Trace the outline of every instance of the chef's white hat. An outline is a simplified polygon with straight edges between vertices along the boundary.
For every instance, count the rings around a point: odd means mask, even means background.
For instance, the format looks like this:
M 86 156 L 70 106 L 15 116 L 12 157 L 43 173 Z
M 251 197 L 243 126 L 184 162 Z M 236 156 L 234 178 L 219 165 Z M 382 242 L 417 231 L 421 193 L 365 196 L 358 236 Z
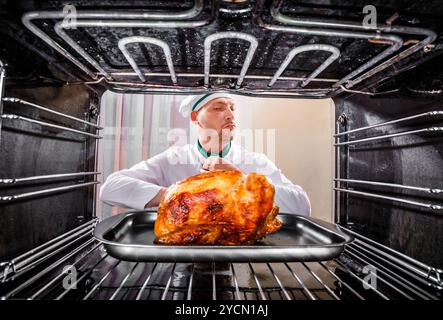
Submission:
M 180 105 L 179 111 L 184 117 L 188 117 L 191 111 L 197 111 L 201 109 L 206 103 L 213 99 L 222 97 L 227 98 L 234 99 L 234 96 L 228 93 L 220 92 L 212 92 L 208 93 L 199 95 L 192 95 L 185 98 Z

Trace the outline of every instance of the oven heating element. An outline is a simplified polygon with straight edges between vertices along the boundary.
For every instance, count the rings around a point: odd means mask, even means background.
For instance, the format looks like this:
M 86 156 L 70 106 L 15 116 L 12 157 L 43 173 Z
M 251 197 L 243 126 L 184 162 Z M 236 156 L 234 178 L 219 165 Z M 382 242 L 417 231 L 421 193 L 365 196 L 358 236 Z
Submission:
M 303 45 L 292 49 L 272 76 L 248 74 L 248 70 L 259 43 L 255 36 L 242 32 L 227 31 L 211 34 L 204 41 L 204 60 L 203 73 L 187 72 L 175 72 L 169 43 L 154 37 L 134 36 L 120 39 L 116 44 L 134 71 L 126 72 L 110 67 L 103 59 L 99 61 L 90 54 L 67 33 L 80 28 L 133 28 L 169 30 L 174 29 L 186 29 L 210 27 L 216 20 L 220 10 L 220 1 L 211 1 L 211 15 L 204 19 L 196 20 L 204 13 L 204 0 L 195 0 L 194 6 L 190 9 L 182 12 L 131 12 L 77 11 L 77 20 L 64 21 L 65 15 L 62 11 L 37 11 L 23 14 L 22 23 L 33 33 L 77 66 L 95 83 L 101 83 L 116 91 L 133 90 L 148 92 L 182 93 L 187 92 L 203 92 L 213 89 L 223 90 L 234 89 L 260 96 L 297 96 L 302 94 L 308 97 L 321 98 L 331 97 L 351 88 L 357 84 L 426 47 L 437 38 L 435 31 L 421 28 L 383 24 L 379 24 L 376 28 L 348 22 L 295 18 L 283 14 L 280 10 L 283 1 L 279 0 L 273 2 L 269 13 L 275 23 L 268 23 L 263 20 L 262 13 L 266 11 L 263 6 L 263 0 L 256 1 L 255 7 L 248 8 L 252 13 L 252 19 L 256 27 L 273 32 L 311 36 L 330 37 L 341 37 L 357 40 L 364 39 L 375 45 L 389 46 L 341 79 L 316 78 L 340 56 L 339 48 L 324 44 Z M 234 39 L 249 43 L 249 47 L 239 75 L 231 74 L 210 74 L 211 44 L 215 41 L 225 41 Z M 168 72 L 143 72 L 128 50 L 127 45 L 136 43 L 149 43 L 161 48 L 166 59 Z M 281 76 L 295 55 L 307 51 L 328 51 L 332 54 L 306 77 L 285 77 Z M 35 21 L 60 20 L 53 26 L 53 31 L 63 42 L 57 41 L 40 28 Z M 209 78 L 218 79 L 236 79 L 233 88 L 209 83 Z M 411 46 L 401 50 L 406 44 L 399 34 L 424 37 Z M 282 80 L 299 83 L 290 90 L 282 90 L 274 87 L 275 83 Z M 326 83 L 332 85 L 320 88 L 304 88 L 311 82 Z M 244 79 L 261 81 L 249 89 L 247 84 L 242 86 Z M 160 84 L 156 79 L 170 77 L 172 84 Z M 197 80 L 204 77 L 204 82 L 197 86 L 191 79 Z M 224 8 L 223 12 L 235 13 L 235 9 Z M 139 77 L 139 82 L 127 78 Z

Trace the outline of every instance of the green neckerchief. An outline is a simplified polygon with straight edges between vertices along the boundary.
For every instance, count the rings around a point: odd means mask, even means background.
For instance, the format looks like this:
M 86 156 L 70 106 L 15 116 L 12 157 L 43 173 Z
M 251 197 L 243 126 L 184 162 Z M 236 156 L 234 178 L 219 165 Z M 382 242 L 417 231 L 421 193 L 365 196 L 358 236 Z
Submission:
M 223 149 L 220 153 L 211 153 L 207 151 L 202 147 L 202 146 L 198 139 L 197 142 L 197 148 L 200 153 L 206 158 L 207 158 L 211 156 L 218 156 L 222 158 L 226 156 L 226 155 L 229 151 L 231 147 L 231 142 L 228 143 Z

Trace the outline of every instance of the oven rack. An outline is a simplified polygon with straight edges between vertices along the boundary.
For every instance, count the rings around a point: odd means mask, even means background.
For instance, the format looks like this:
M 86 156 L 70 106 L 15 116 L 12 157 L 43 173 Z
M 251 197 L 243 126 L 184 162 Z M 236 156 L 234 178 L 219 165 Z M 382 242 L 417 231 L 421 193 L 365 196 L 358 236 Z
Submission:
M 21 115 L 13 114 L 6 114 L 2 113 L 0 118 L 16 121 L 23 121 L 40 125 L 40 126 L 58 129 L 60 130 L 67 131 L 82 135 L 96 139 L 101 139 L 102 137 L 100 135 L 91 133 L 81 130 L 75 129 L 61 125 L 51 123 L 44 121 L 33 119 Z M 50 113 L 61 117 L 67 119 L 92 127 L 96 130 L 104 129 L 93 123 L 59 112 L 46 107 L 17 98 L 9 97 L 4 97 L 1 101 L 28 107 Z
M 382 134 L 360 139 L 350 139 L 350 135 L 357 133 L 360 134 L 375 128 L 397 124 L 415 125 L 419 124 L 424 126 L 430 122 L 439 122 L 443 121 L 443 111 L 434 110 L 374 124 L 350 130 L 340 131 L 343 116 L 339 118 L 336 125 L 336 132 L 333 136 L 335 140 L 334 146 L 336 149 L 336 177 L 333 181 L 334 186 L 333 189 L 336 193 L 337 204 L 340 204 L 340 197 L 342 193 L 349 194 L 376 199 L 380 199 L 424 209 L 431 214 L 439 215 L 443 214 L 443 204 L 440 197 L 443 192 L 443 188 L 415 186 L 393 183 L 345 178 L 340 178 L 340 164 L 339 157 L 341 152 L 341 148 L 345 148 L 346 161 L 349 161 L 349 149 L 357 144 L 370 143 L 405 135 L 412 135 L 420 133 L 431 133 L 441 134 L 443 131 L 443 127 L 434 126 L 423 129 L 417 129 L 404 131 L 397 133 Z M 390 262 L 384 261 L 393 267 L 399 263 L 405 268 L 407 273 L 411 272 L 416 275 L 420 275 L 426 278 L 429 284 L 437 288 L 442 289 L 443 285 L 442 279 L 443 275 L 443 270 L 423 264 L 400 253 L 382 245 L 351 230 L 340 226 L 357 238 L 354 242 L 354 251 L 346 251 L 353 256 L 356 249 L 363 257 L 366 253 L 366 248 L 365 244 L 369 243 L 380 259 L 389 258 Z M 411 191 L 415 194 L 419 194 L 436 197 L 435 201 L 425 202 L 410 199 L 416 196 L 408 195 L 409 198 L 388 196 L 383 194 L 366 191 L 359 191 L 353 186 L 374 186 L 397 190 L 407 191 Z M 340 223 L 340 205 L 337 205 L 336 223 Z M 402 260 L 409 261 L 405 265 Z M 341 139 L 346 139 L 341 143 Z
M 14 187 L 19 184 L 42 182 L 51 182 L 63 179 L 79 178 L 84 179 L 90 176 L 96 176 L 101 174 L 101 172 L 77 172 L 70 173 L 43 175 L 15 178 L 10 177 L 0 178 L 0 186 L 10 187 Z M 86 182 L 46 189 L 23 193 L 4 195 L 0 196 L 0 205 L 4 203 L 47 195 L 71 190 L 81 188 L 88 187 L 99 184 L 99 181 Z M 17 98 L 11 97 L 0 97 L 1 101 L 35 109 L 50 113 L 62 118 L 72 120 L 83 125 L 91 127 L 97 131 L 103 128 L 93 123 L 65 114 L 31 102 Z M 95 139 L 103 138 L 99 135 L 44 121 L 37 120 L 15 114 L 4 114 L 0 111 L 1 119 L 14 120 L 19 120 L 37 124 L 44 127 L 48 127 L 83 135 Z M 1 125 L 0 127 L 0 138 L 1 136 Z M 1 73 L 4 74 L 3 68 Z
M 414 186 L 391 183 L 353 179 L 344 179 L 340 177 L 340 169 L 338 166 L 337 171 L 337 178 L 334 178 L 334 186 L 333 190 L 337 192 L 337 198 L 342 193 L 352 194 L 360 196 L 391 201 L 397 203 L 401 203 L 428 210 L 430 212 L 439 215 L 443 214 L 443 203 L 439 202 L 426 202 L 413 200 L 402 197 L 393 197 L 371 192 L 354 190 L 350 185 L 379 186 L 388 188 L 413 191 L 432 196 L 437 196 L 443 194 L 443 189 L 434 187 L 428 187 Z M 349 139 L 350 134 L 361 133 L 376 128 L 401 123 L 407 123 L 412 120 L 439 121 L 443 121 L 443 111 L 435 110 L 404 117 L 389 121 L 382 122 L 367 126 L 341 132 L 339 123 L 337 122 L 336 130 L 334 147 L 336 148 L 336 163 L 339 164 L 338 157 L 340 153 L 340 149 L 344 147 L 347 150 L 354 145 L 389 139 L 401 136 L 428 133 L 441 135 L 443 132 L 443 127 L 439 126 L 433 126 L 425 128 L 372 136 L 367 138 L 357 139 Z M 341 138 L 346 138 L 347 140 L 342 143 Z M 435 200 L 440 202 L 441 198 Z
M 6 74 L 5 67 L 4 63 L 0 60 L 0 115 L 4 114 L 3 113 L 3 99 L 5 84 L 5 80 Z M 2 120 L 2 119 L 0 116 L 0 142 L 1 140 Z
M 15 258 L 8 261 L 0 262 L 0 283 L 6 283 L 21 277 L 25 273 L 42 264 L 58 254 L 61 251 L 65 250 L 75 243 L 79 242 L 92 235 L 94 228 L 97 222 L 97 217 L 91 220 L 35 248 Z
M 8 261 L 0 262 L 0 283 L 4 283 L 12 280 L 31 270 L 35 267 L 41 265 L 73 244 L 77 243 L 92 235 L 93 229 L 98 219 L 94 218 L 86 223 L 79 226 L 31 250 Z M 5 81 L 5 65 L 0 61 L 0 138 L 1 140 L 2 119 L 4 119 L 3 106 L 5 102 L 28 108 L 35 109 L 52 114 L 57 116 L 92 128 L 97 131 L 103 129 L 99 126 L 91 122 L 86 121 L 19 98 L 11 97 L 3 97 Z M 4 188 L 31 185 L 35 183 L 44 182 L 46 183 L 69 179 L 86 179 L 91 176 L 94 177 L 102 173 L 95 171 L 93 172 L 84 172 L 64 173 L 22 177 L 18 178 L 14 177 L 0 178 L 0 185 Z M 0 196 L 0 205 L 19 200 L 23 200 L 76 189 L 94 186 L 100 183 L 99 181 L 93 181 L 87 182 L 86 182 L 52 188 L 17 194 L 7 195 Z M 37 123 L 46 126 L 82 134 L 92 138 L 101 136 L 63 126 L 37 120 L 31 120 Z
M 195 92 L 205 92 L 212 89 L 225 90 L 235 89 L 240 93 L 264 96 L 296 96 L 303 95 L 320 98 L 330 97 L 350 88 L 379 72 L 422 49 L 430 50 L 429 44 L 436 39 L 436 33 L 431 30 L 414 27 L 379 24 L 376 28 L 364 26 L 358 23 L 290 17 L 279 11 L 283 1 L 273 1 L 270 10 L 264 9 L 262 0 L 256 1 L 255 8 L 250 7 L 253 24 L 262 29 L 281 33 L 328 37 L 341 37 L 353 39 L 365 39 L 375 45 L 389 46 L 341 79 L 322 79 L 316 77 L 340 56 L 339 49 L 322 44 L 315 44 L 310 48 L 303 46 L 293 48 L 272 76 L 246 74 L 259 43 L 256 37 L 248 33 L 227 31 L 210 34 L 204 41 L 204 60 L 203 73 L 188 72 L 176 73 L 171 55 L 170 45 L 164 41 L 153 37 L 128 37 L 120 39 L 116 44 L 134 72 L 128 72 L 112 68 L 101 59 L 100 63 L 68 34 L 68 30 L 80 28 L 138 28 L 175 29 L 199 28 L 210 26 L 217 18 L 220 8 L 220 0 L 211 1 L 211 14 L 204 19 L 200 18 L 204 11 L 204 1 L 195 0 L 193 8 L 182 12 L 133 12 L 77 11 L 77 20 L 65 21 L 65 14 L 61 11 L 37 11 L 25 13 L 21 19 L 25 27 L 77 66 L 93 81 L 88 83 L 101 83 L 115 91 L 135 91 L 172 93 Z M 211 42 L 224 39 L 239 39 L 250 43 L 247 56 L 243 63 L 240 75 L 230 74 L 210 74 Z M 134 43 L 148 43 L 160 46 L 165 56 L 169 72 L 143 72 L 128 51 L 126 45 Z M 325 47 L 332 54 L 307 77 L 281 77 L 283 72 L 297 53 L 305 51 L 324 51 Z M 35 24 L 37 20 L 42 21 L 53 20 L 57 21 L 53 28 L 55 33 L 63 42 L 57 41 Z M 297 85 L 290 90 L 273 88 L 277 80 L 297 81 Z M 421 38 L 414 44 L 401 51 L 402 47 L 408 44 L 397 34 L 412 35 Z M 250 87 L 242 84 L 244 79 L 259 80 L 271 80 L 261 87 Z M 237 80 L 235 84 L 227 85 L 210 84 L 209 78 Z M 332 86 L 325 88 L 304 88 L 312 81 L 328 83 L 332 81 Z M 204 79 L 204 83 L 191 85 L 182 83 L 188 78 Z M 171 84 L 150 80 L 150 77 L 171 78 Z M 277 24 L 265 22 L 262 16 L 267 11 Z M 129 81 L 117 78 L 122 77 L 138 77 L 140 81 Z M 80 61 L 78 57 L 82 58 L 88 65 Z
M 325 299 L 412 299 L 439 300 L 443 286 L 441 275 L 442 271 L 428 266 L 345 228 L 346 232 L 352 233 L 357 239 L 346 247 L 344 253 L 338 258 L 330 261 L 314 262 L 278 263 L 164 263 L 157 261 L 146 263 L 129 262 L 115 259 L 107 254 L 103 246 L 92 237 L 92 232 L 98 220 L 94 219 L 11 261 L 0 264 L 3 268 L 1 279 L 5 289 L 0 292 L 1 299 L 185 299 L 306 299 L 310 300 Z M 66 285 L 67 276 L 71 276 L 75 271 L 75 279 Z
M 413 27 L 402 26 L 398 26 L 390 24 L 377 24 L 376 30 L 381 33 L 383 32 L 388 33 L 412 34 L 426 37 L 407 49 L 385 61 L 376 67 L 372 68 L 376 63 L 382 60 L 389 55 L 390 47 L 377 56 L 370 60 L 364 65 L 347 76 L 333 86 L 338 87 L 345 83 L 345 89 L 349 89 L 353 86 L 370 77 L 395 63 L 420 50 L 426 47 L 437 38 L 437 34 L 431 30 Z M 329 20 L 323 20 L 299 17 L 295 18 L 285 15 L 279 11 L 284 0 L 274 0 L 270 9 L 272 17 L 277 21 L 281 23 L 301 27 L 307 27 L 330 28 L 358 30 L 369 30 L 374 29 L 360 23 Z M 366 70 L 371 69 L 364 74 L 355 79 L 351 80 L 352 77 L 362 72 L 360 68 Z M 273 29 L 279 30 L 277 26 L 272 26 Z M 263 5 L 263 0 L 258 2 Z M 284 29 L 279 29 L 283 31 Z

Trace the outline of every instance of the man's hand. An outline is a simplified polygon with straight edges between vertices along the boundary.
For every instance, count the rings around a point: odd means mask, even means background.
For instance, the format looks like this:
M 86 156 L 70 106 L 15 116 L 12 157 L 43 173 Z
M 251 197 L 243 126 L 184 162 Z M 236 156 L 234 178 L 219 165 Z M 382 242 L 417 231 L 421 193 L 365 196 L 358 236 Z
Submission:
M 218 170 L 233 170 L 242 171 L 234 165 L 228 161 L 222 158 L 218 157 L 208 157 L 205 162 L 204 162 L 200 171 L 201 172 L 206 172 Z

